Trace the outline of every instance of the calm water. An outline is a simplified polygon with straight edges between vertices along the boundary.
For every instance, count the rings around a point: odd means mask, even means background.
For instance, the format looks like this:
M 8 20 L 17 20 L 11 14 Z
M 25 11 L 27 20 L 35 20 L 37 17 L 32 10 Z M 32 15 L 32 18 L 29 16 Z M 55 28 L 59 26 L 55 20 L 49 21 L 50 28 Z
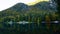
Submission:
M 50 30 L 48 31 L 46 24 L 45 20 L 44 22 L 43 20 L 42 23 L 38 25 L 38 23 L 33 23 L 32 21 L 29 25 L 28 23 L 30 22 L 24 21 L 16 22 L 16 23 L 11 21 L 9 22 L 7 23 L 9 24 L 3 24 L 3 26 L 4 27 L 0 28 L 0 34 L 8 34 L 6 33 L 11 34 L 22 34 L 20 33 L 25 34 L 25 33 L 28 34 L 32 34 L 30 33 L 35 34 L 39 33 L 40 34 L 40 33 L 49 32 L 51 34 L 51 31 L 52 33 L 54 29 L 52 28 L 54 27 L 58 29 L 60 28 L 56 26 L 60 26 L 60 25 L 59 23 L 58 25 L 59 21 L 52 21 L 50 26 Z M 53 24 L 53 22 L 54 22 L 54 23 Z

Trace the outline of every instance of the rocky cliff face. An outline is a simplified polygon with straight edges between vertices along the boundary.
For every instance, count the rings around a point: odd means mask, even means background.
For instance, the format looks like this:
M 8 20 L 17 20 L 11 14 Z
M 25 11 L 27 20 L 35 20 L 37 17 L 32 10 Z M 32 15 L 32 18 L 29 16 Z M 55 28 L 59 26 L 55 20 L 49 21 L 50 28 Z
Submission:
M 56 1 L 55 3 L 56 0 L 49 0 L 50 4 L 51 7 L 56 9 L 57 5 Z

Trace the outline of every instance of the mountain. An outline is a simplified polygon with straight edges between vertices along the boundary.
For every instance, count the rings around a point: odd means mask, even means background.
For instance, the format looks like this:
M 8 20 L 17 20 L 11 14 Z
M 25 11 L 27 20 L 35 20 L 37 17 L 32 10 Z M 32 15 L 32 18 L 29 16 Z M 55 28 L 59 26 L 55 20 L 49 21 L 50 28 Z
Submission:
M 26 11 L 27 11 L 29 7 L 27 7 L 29 6 L 23 3 L 17 3 L 17 4 L 10 8 L 9 9 L 9 10 L 18 11 L 23 11 L 21 10 Z
M 29 6 L 23 3 L 18 3 L 15 5 L 7 9 L 9 10 L 18 11 L 23 11 L 21 10 L 26 11 L 30 9 L 31 9 L 31 7 L 40 9 L 45 10 L 57 10 L 55 8 L 57 7 L 52 8 L 54 7 L 51 7 L 49 2 L 43 1 L 44 2 L 40 2 L 32 6 Z
M 9 21 L 13 20 L 11 21 L 17 21 L 24 20 L 28 21 L 29 17 L 31 18 L 29 19 L 36 20 L 34 19 L 39 17 L 39 19 L 44 20 L 45 20 L 45 16 L 48 15 L 48 16 L 52 16 L 52 13 L 54 16 L 55 12 L 55 9 L 50 6 L 49 2 L 47 2 L 43 1 L 45 2 L 40 2 L 34 5 L 29 6 L 23 3 L 18 3 L 15 5 L 7 9 L 0 12 L 0 20 L 2 20 L 2 22 L 10 20 Z
M 34 7 L 45 10 L 54 10 L 55 12 L 56 8 L 56 7 L 53 8 L 50 4 L 50 2 L 44 2 L 46 1 L 38 3 L 35 5 L 34 6 Z

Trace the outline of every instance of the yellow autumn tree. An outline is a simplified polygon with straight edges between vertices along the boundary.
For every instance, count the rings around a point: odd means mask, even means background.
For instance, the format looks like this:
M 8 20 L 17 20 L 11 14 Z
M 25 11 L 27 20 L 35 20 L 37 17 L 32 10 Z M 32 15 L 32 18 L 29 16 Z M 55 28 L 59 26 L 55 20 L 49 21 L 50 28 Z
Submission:
M 47 25 L 47 29 L 51 28 L 50 27 L 50 19 L 48 15 L 47 16 L 46 14 L 45 19 Z

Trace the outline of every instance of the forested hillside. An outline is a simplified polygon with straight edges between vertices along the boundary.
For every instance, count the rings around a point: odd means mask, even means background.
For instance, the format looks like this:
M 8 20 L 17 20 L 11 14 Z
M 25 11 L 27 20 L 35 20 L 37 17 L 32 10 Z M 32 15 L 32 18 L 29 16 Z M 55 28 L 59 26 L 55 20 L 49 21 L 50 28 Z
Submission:
M 46 19 L 51 20 L 58 20 L 58 16 L 56 12 L 57 12 L 56 9 L 52 8 L 49 4 L 49 2 L 47 2 L 43 1 L 45 2 L 40 2 L 34 5 L 30 6 L 27 5 L 23 3 L 19 3 L 8 9 L 4 10 L 0 12 L 0 22 L 8 22 L 12 20 L 13 22 L 24 21 L 37 22 L 38 22 L 39 19 L 39 23 L 41 21 L 46 21 Z

